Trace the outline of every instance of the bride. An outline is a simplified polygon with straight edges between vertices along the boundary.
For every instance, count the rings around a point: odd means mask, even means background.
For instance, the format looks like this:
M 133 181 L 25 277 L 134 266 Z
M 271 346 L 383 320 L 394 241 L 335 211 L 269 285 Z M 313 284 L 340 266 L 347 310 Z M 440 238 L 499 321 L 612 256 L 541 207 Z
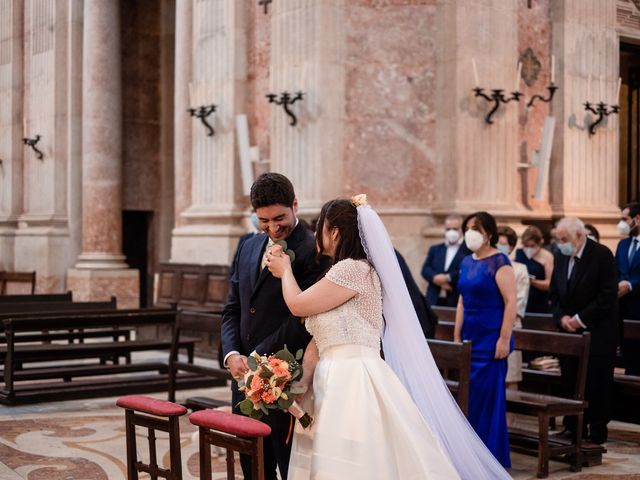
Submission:
M 436 367 L 423 335 L 386 230 L 379 217 L 367 204 L 364 195 L 350 200 L 333 200 L 323 206 L 317 225 L 316 238 L 319 251 L 333 259 L 333 265 L 321 280 L 305 291 L 301 291 L 292 273 L 289 256 L 276 252 L 267 256 L 267 265 L 274 276 L 282 279 L 283 297 L 294 316 L 306 317 L 305 326 L 314 337 L 306 349 L 303 361 L 304 375 L 301 382 L 310 389 L 303 400 L 307 403 L 313 398 L 312 410 L 315 422 L 308 432 L 296 427 L 288 475 L 289 480 L 308 479 L 382 478 L 387 479 L 498 479 L 511 478 L 486 448 L 461 413 Z M 380 338 L 382 338 L 385 360 L 379 356 Z

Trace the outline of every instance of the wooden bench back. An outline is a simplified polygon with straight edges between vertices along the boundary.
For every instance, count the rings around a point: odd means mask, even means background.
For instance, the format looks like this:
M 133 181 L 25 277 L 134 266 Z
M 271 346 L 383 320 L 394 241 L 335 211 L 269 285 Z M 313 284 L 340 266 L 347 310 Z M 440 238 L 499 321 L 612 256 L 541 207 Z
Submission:
M 72 302 L 72 292 L 70 291 L 60 294 L 34 294 L 32 295 L 22 294 L 0 295 L 0 304 L 11 303 L 25 303 L 48 302 Z
M 167 306 L 174 305 L 181 308 L 214 312 L 221 312 L 227 297 L 229 286 L 228 277 L 230 268 L 226 265 L 204 265 L 169 263 L 161 263 L 159 270 L 157 301 L 157 306 Z
M 558 327 L 556 322 L 551 314 L 537 313 L 525 313 L 522 323 L 523 328 L 533 330 L 558 331 Z
M 24 303 L 14 303 L 0 304 L 0 318 L 8 318 L 15 314 L 31 313 L 36 314 L 42 313 L 46 315 L 56 312 L 74 312 L 83 311 L 93 312 L 107 310 L 117 310 L 117 302 L 116 297 L 111 297 L 111 300 L 102 302 L 46 302 Z
M 470 341 L 466 341 L 462 343 L 433 339 L 428 339 L 427 341 L 435 362 L 445 379 L 455 379 L 458 383 L 458 388 L 456 394 L 456 399 L 460 408 L 466 416 L 468 412 L 469 393 L 471 369 L 471 357 L 472 345 Z
M 12 293 L 27 293 L 34 294 L 35 292 L 36 278 L 36 272 L 14 272 L 0 271 L 0 295 L 4 295 Z
M 455 324 L 454 321 L 443 320 L 439 320 L 436 326 L 435 334 L 435 338 L 440 340 L 453 341 L 454 332 L 454 328 Z
M 640 340 L 640 320 L 635 320 L 623 319 L 623 324 L 624 340 Z
M 456 307 L 432 306 L 432 310 L 436 315 L 438 317 L 438 321 L 448 321 L 455 322 Z
M 522 351 L 531 351 L 546 355 L 551 355 L 561 357 L 572 357 L 577 359 L 578 366 L 573 391 L 573 398 L 577 400 L 583 400 L 589 356 L 590 344 L 590 333 L 575 334 L 525 329 L 517 329 L 513 331 L 514 341 L 514 349 Z
M 76 312 L 66 315 L 37 316 L 18 318 L 6 318 L 2 320 L 6 334 L 14 332 L 25 332 L 60 329 L 92 328 L 121 327 L 130 327 L 163 324 L 174 324 L 178 312 L 174 309 L 157 309 L 142 309 L 120 310 L 109 312 L 100 312 L 88 314 L 83 312 Z

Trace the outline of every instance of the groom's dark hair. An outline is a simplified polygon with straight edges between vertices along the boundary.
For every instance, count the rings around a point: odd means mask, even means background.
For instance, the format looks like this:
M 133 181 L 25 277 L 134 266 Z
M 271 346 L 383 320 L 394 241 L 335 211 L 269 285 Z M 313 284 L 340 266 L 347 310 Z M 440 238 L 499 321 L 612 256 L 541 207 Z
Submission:
M 262 174 L 256 179 L 251 188 L 250 195 L 252 206 L 254 210 L 260 208 L 278 204 L 290 208 L 294 205 L 295 195 L 293 186 L 291 182 L 288 178 L 281 174 L 272 172 Z
M 362 245 L 358 227 L 357 210 L 350 200 L 342 199 L 335 199 L 324 204 L 317 222 L 316 229 L 316 240 L 319 253 L 324 252 L 322 236 L 323 227 L 326 225 L 328 229 L 337 228 L 339 233 L 339 237 L 335 252 L 334 263 L 347 258 L 356 259 L 367 259 L 366 254 Z

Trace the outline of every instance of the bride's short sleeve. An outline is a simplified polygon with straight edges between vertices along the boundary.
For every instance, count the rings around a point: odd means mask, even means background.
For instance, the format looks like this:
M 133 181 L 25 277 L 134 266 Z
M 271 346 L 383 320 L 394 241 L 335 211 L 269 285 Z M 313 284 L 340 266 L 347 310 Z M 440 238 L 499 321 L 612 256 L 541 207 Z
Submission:
M 331 282 L 348 289 L 361 293 L 366 284 L 365 281 L 366 276 L 370 269 L 368 262 L 359 260 L 347 259 L 338 262 L 327 272 L 326 277 Z

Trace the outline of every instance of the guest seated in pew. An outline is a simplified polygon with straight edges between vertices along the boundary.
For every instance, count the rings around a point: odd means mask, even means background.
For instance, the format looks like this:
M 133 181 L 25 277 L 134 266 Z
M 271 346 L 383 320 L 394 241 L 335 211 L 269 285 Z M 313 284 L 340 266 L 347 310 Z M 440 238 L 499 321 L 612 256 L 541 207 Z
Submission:
M 507 468 L 511 466 L 507 426 L 505 382 L 507 370 L 507 357 L 513 349 L 512 330 L 516 315 L 516 279 L 508 257 L 496 248 L 498 232 L 495 220 L 488 212 L 478 212 L 467 217 L 463 223 L 465 244 L 474 253 L 462 259 L 458 284 L 460 295 L 457 308 L 454 335 L 454 341 L 472 340 L 472 357 L 468 419 L 480 437 L 501 464 Z
M 560 253 L 556 255 L 550 289 L 551 306 L 554 318 L 564 332 L 579 333 L 585 330 L 591 332 L 591 342 L 585 390 L 585 398 L 588 404 L 584 417 L 585 436 L 594 443 L 606 443 L 608 432 L 607 425 L 610 419 L 611 400 L 617 331 L 617 296 L 618 286 L 615 259 L 608 248 L 587 238 L 583 222 L 574 217 L 565 217 L 556 226 L 557 245 Z M 572 384 L 567 380 L 576 376 L 576 363 L 564 359 L 561 363 L 564 385 Z M 564 417 L 565 434 L 573 436 L 576 428 L 575 417 Z
M 544 240 L 543 234 L 539 228 L 535 226 L 529 226 L 522 234 L 522 248 L 516 250 L 515 260 L 526 265 L 530 279 L 530 287 L 527 305 L 527 311 L 534 313 L 549 313 L 549 301 L 548 296 L 549 284 L 553 269 L 553 256 L 550 252 L 543 248 Z
M 622 210 L 622 216 L 618 226 L 619 232 L 624 238 L 619 242 L 616 252 L 616 261 L 619 280 L 618 285 L 618 295 L 620 307 L 620 326 L 624 319 L 635 320 L 640 320 L 640 203 L 631 203 Z M 640 375 L 640 342 L 632 340 L 625 340 L 623 336 L 622 348 L 625 373 L 629 375 Z
M 514 328 L 522 328 L 522 322 L 526 309 L 529 294 L 530 282 L 528 271 L 526 265 L 512 260 L 511 264 L 514 270 L 516 281 L 516 300 L 517 304 L 516 317 Z M 522 353 L 519 351 L 512 351 L 508 358 L 508 367 L 506 380 L 507 386 L 517 388 L 517 383 L 522 380 Z M 516 245 L 518 238 L 516 233 L 510 226 L 499 226 L 498 231 L 499 238 L 496 248 L 504 253 L 505 255 L 510 256 Z

